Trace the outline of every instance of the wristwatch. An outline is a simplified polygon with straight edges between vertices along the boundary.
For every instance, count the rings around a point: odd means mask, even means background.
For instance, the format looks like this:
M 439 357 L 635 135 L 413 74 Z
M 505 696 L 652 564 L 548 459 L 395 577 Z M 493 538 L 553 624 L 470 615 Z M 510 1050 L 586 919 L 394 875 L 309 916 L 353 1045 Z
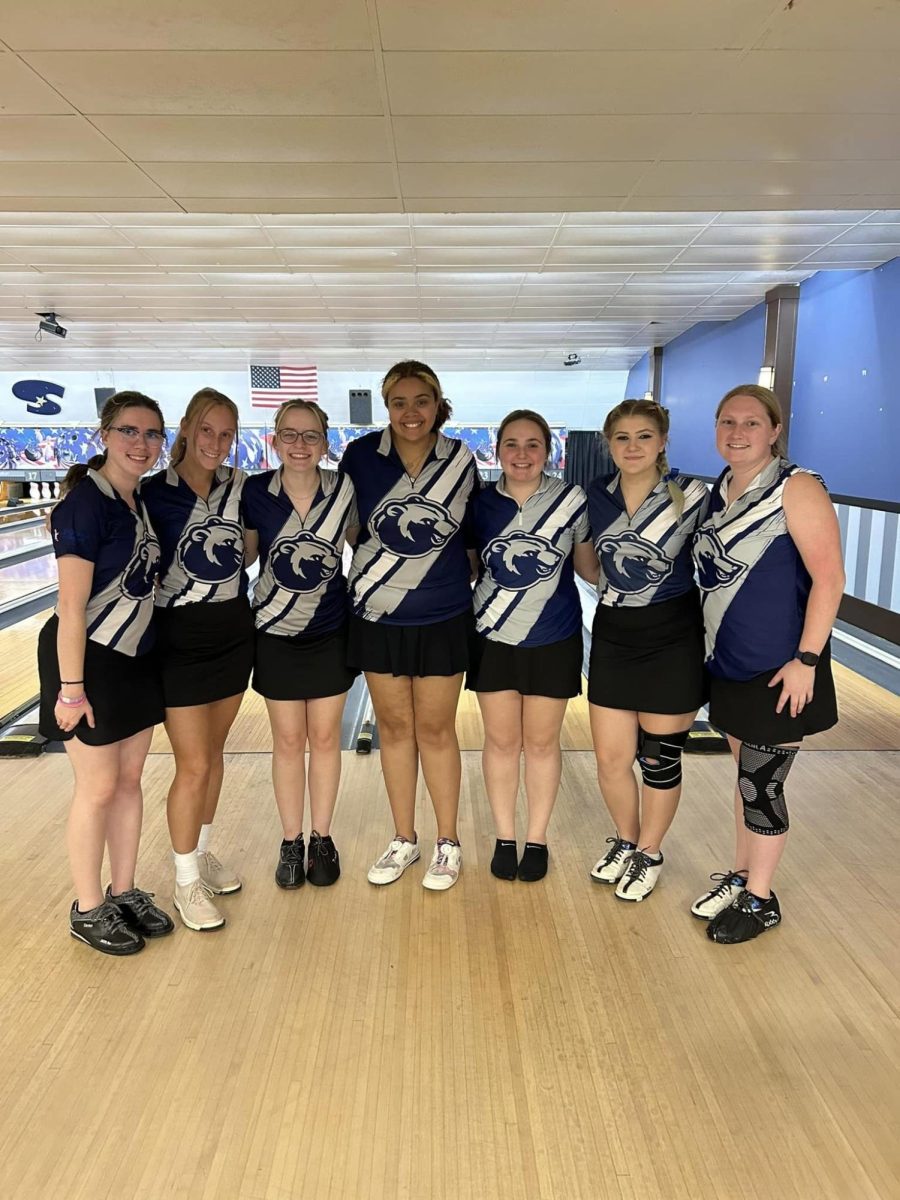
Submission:
M 811 667 L 817 666 L 820 655 L 807 651 L 802 651 L 798 650 L 795 654 L 794 658 L 800 661 L 803 665 Z

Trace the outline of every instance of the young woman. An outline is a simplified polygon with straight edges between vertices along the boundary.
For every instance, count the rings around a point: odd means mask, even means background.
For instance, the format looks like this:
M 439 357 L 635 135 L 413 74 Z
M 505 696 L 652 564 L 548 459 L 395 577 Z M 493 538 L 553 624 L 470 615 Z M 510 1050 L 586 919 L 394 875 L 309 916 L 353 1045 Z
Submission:
M 168 467 L 143 484 L 140 492 L 161 545 L 161 575 L 155 603 L 168 733 L 175 757 L 175 775 L 168 795 L 167 814 L 175 865 L 174 904 L 186 927 L 203 932 L 223 927 L 226 921 L 211 896 L 236 892 L 242 887 L 239 877 L 210 850 L 210 838 L 224 775 L 224 745 L 248 684 L 253 658 L 253 626 L 243 565 L 244 547 L 239 508 L 245 473 L 225 464 L 235 442 L 239 414 L 234 402 L 214 389 L 204 388 L 193 396 L 182 419 Z
M 756 385 L 740 385 L 723 396 L 716 413 L 716 447 L 727 465 L 714 488 L 708 513 L 698 530 L 694 546 L 706 631 L 706 664 L 710 679 L 710 720 L 726 732 L 739 773 L 735 793 L 736 847 L 734 868 L 711 877 L 716 885 L 692 905 L 693 915 L 711 921 L 707 931 L 712 940 L 724 943 L 744 942 L 781 922 L 780 907 L 770 884 L 784 849 L 789 822 L 783 787 L 802 739 L 836 724 L 837 709 L 830 662 L 830 633 L 845 586 L 839 531 L 834 509 L 819 478 L 785 460 L 780 406 L 774 393 Z
M 600 788 L 616 830 L 609 849 L 590 872 L 595 881 L 616 886 L 615 896 L 623 901 L 641 901 L 653 891 L 663 867 L 662 842 L 674 818 L 681 792 L 681 754 L 695 716 L 704 698 L 702 624 L 690 550 L 691 539 L 708 496 L 704 484 L 669 471 L 665 452 L 669 428 L 668 411 L 650 400 L 625 400 L 608 414 L 603 429 L 617 471 L 613 476 L 593 481 L 588 490 L 590 524 L 599 563 L 598 602 L 593 625 L 589 681 L 590 717 Z M 642 777 L 640 793 L 633 769 L 636 756 Z
M 497 837 L 490 871 L 499 879 L 535 881 L 544 877 L 548 868 L 547 830 L 559 787 L 561 760 L 559 736 L 569 698 L 580 694 L 583 653 L 582 618 L 573 567 L 596 577 L 596 560 L 590 540 L 585 495 L 581 488 L 547 476 L 545 469 L 551 449 L 551 432 L 544 418 L 531 410 L 517 410 L 504 417 L 497 435 L 497 455 L 502 477 L 473 497 L 469 519 L 472 565 L 479 575 L 474 597 L 476 629 L 466 687 L 477 693 L 485 730 L 482 766 Z M 523 856 L 519 862 L 515 831 L 515 813 L 523 748 L 528 820 Z
M 152 903 L 152 894 L 136 888 L 134 878 L 142 821 L 141 777 L 154 726 L 163 720 L 162 692 L 152 653 L 153 589 L 159 562 L 159 547 L 136 489 L 141 476 L 155 464 L 164 442 L 163 414 L 155 401 L 137 392 L 120 392 L 108 399 L 101 414 L 102 454 L 68 471 L 63 496 L 51 516 L 54 550 L 58 560 L 59 594 L 56 612 L 41 631 L 37 652 L 41 684 L 40 731 L 47 739 L 63 740 L 76 781 L 67 830 L 67 844 L 76 897 L 70 912 L 70 934 L 100 952 L 124 956 L 142 950 L 146 939 L 172 932 L 172 918 Z M 100 875 L 105 847 L 109 854 L 111 882 L 104 895 Z
M 437 819 L 437 843 L 422 885 L 433 890 L 444 890 L 456 883 L 462 863 L 457 828 L 461 766 L 454 722 L 472 625 L 470 571 L 462 531 L 468 499 L 478 482 L 473 457 L 462 443 L 439 432 L 452 411 L 431 368 L 413 360 L 395 364 L 383 379 L 382 392 L 390 423 L 385 430 L 360 437 L 346 448 L 340 469 L 356 486 L 361 525 L 349 579 L 351 607 L 349 661 L 352 667 L 364 670 L 377 719 L 383 771 L 395 827 L 395 837 L 367 874 L 370 882 L 381 885 L 395 881 L 420 854 L 414 823 L 419 760 Z
M 243 512 L 249 561 L 259 553 L 260 569 L 253 600 L 256 634 L 253 688 L 264 696 L 273 734 L 272 778 L 284 834 L 274 878 L 280 888 L 295 889 L 306 881 L 318 886 L 332 885 L 340 875 L 339 855 L 330 833 L 341 773 L 340 732 L 346 694 L 358 672 L 347 668 L 347 602 L 341 560 L 347 529 L 357 524 L 354 490 L 350 479 L 318 468 L 327 446 L 327 414 L 315 403 L 293 399 L 280 406 L 275 419 L 275 445 L 283 466 L 249 479 L 244 490 Z M 308 784 L 311 826 L 308 862 L 306 867 L 303 828 L 307 743 L 309 747 Z

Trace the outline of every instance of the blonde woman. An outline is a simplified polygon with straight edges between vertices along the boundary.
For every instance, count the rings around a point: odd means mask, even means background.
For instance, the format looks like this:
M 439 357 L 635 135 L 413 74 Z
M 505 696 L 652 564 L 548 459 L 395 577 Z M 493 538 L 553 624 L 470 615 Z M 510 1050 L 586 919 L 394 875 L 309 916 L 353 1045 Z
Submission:
M 590 873 L 596 881 L 614 886 L 617 899 L 641 902 L 654 890 L 663 866 L 662 842 L 674 818 L 681 794 L 681 754 L 696 713 L 704 699 L 702 622 L 691 557 L 691 539 L 708 498 L 704 484 L 670 471 L 666 456 L 669 422 L 668 411 L 651 400 L 625 400 L 608 414 L 603 429 L 616 470 L 612 476 L 593 481 L 588 489 L 589 519 L 599 567 L 598 602 L 593 625 L 589 680 L 590 717 L 600 788 L 616 831 L 607 841 L 610 847 Z M 640 790 L 633 769 L 636 757 L 643 778 Z
M 327 449 L 328 415 L 316 403 L 290 399 L 279 408 L 275 420 L 275 446 L 283 466 L 251 478 L 244 491 L 243 510 L 249 559 L 259 555 L 260 567 L 253 600 L 256 631 L 253 688 L 264 696 L 273 734 L 272 778 L 283 834 L 274 880 L 281 889 L 297 889 L 307 881 L 316 886 L 332 886 L 340 876 L 340 857 L 330 832 L 341 774 L 341 720 L 348 691 L 357 673 L 347 668 L 347 599 L 341 561 L 347 530 L 357 524 L 354 490 L 350 480 L 318 466 Z M 305 797 L 308 790 L 311 828 L 307 861 L 303 831 Z
M 207 387 L 193 396 L 180 423 L 169 466 L 142 485 L 141 492 L 161 545 L 161 577 L 155 601 L 168 732 L 175 759 L 175 775 L 168 794 L 167 814 L 175 866 L 174 904 L 186 928 L 204 932 L 224 927 L 225 918 L 211 897 L 241 890 L 241 878 L 212 852 L 210 841 L 224 775 L 224 745 L 249 681 L 253 651 L 253 631 L 244 568 L 244 542 L 239 509 L 246 473 L 227 465 L 238 431 L 238 412 L 233 400 Z
M 715 886 L 695 901 L 691 913 L 710 922 L 707 933 L 717 943 L 737 943 L 752 939 L 781 922 L 781 910 L 771 884 L 785 846 L 789 822 L 783 787 L 803 738 L 834 726 L 838 716 L 830 659 L 830 633 L 845 586 L 839 531 L 834 509 L 820 478 L 786 460 L 780 404 L 772 391 L 750 383 L 730 390 L 716 410 L 716 445 L 727 466 L 714 486 L 708 512 L 697 531 L 693 549 L 702 596 L 706 638 L 706 664 L 710 681 L 710 720 L 726 732 L 738 770 L 735 804 L 736 833 L 734 866 L 711 877 Z

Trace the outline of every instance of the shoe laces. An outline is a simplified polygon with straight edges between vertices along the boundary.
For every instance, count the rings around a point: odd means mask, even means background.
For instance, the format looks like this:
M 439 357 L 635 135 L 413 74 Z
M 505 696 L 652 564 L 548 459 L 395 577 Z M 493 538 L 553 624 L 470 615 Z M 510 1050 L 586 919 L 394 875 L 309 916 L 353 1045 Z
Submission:
M 207 870 L 211 872 L 221 871 L 224 868 L 222 863 L 212 851 L 205 851 L 204 853 L 206 860 Z
M 717 885 L 710 890 L 706 897 L 710 900 L 717 899 L 725 894 L 733 886 L 731 882 L 736 876 L 736 872 L 729 872 L 725 873 L 714 873 L 709 876 L 710 880 Z
M 138 916 L 143 917 L 156 907 L 153 903 L 154 894 L 135 888 L 131 888 L 112 899 L 113 904 L 120 902 L 126 904 L 134 910 Z
M 213 894 L 207 885 L 200 878 L 191 883 L 188 895 L 188 902 L 194 904 L 202 904 L 211 900 Z
M 290 860 L 302 862 L 305 850 L 304 843 L 302 837 L 293 840 L 286 846 L 282 846 L 282 861 Z M 312 841 L 310 848 L 312 851 Z
M 608 851 L 603 860 L 606 865 L 610 865 L 619 858 L 622 854 L 628 852 L 623 838 L 616 836 L 606 838 L 606 844 L 610 844 L 612 848 Z
M 96 919 L 106 923 L 110 933 L 131 932 L 121 911 L 113 900 L 105 900 L 96 910 Z
M 657 865 L 647 854 L 640 850 L 636 850 L 632 852 L 626 871 L 626 874 L 629 882 L 638 882 L 643 881 L 649 867 Z

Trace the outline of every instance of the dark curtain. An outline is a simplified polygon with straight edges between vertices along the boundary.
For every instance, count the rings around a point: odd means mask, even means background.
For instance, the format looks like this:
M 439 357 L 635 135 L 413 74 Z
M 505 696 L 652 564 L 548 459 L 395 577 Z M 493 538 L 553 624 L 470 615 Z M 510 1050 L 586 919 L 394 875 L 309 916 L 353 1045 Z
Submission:
M 567 438 L 565 472 L 565 480 L 579 485 L 584 489 L 595 477 L 611 474 L 615 469 L 603 435 L 597 431 L 569 430 Z

